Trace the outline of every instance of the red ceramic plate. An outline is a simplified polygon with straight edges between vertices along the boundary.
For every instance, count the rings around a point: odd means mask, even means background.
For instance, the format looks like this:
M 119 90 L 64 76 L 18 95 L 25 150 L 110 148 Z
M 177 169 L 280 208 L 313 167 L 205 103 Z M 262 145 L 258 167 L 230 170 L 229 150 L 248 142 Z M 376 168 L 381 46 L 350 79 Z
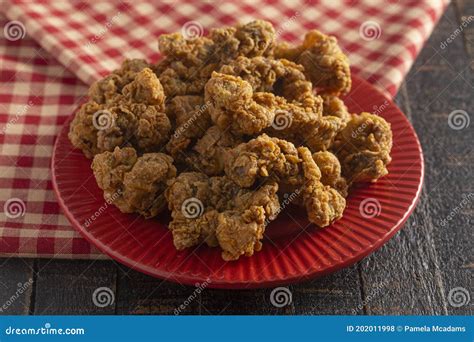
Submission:
M 344 99 L 351 112 L 369 111 L 377 113 L 391 123 L 394 143 L 389 175 L 372 184 L 365 185 L 353 190 L 349 196 L 343 218 L 326 228 L 320 230 L 308 223 L 305 212 L 295 207 L 286 208 L 268 227 L 262 250 L 251 257 L 241 257 L 238 261 L 226 262 L 222 260 L 219 249 L 203 246 L 179 252 L 174 248 L 171 235 L 167 227 L 169 216 L 167 212 L 158 218 L 146 220 L 136 215 L 122 213 L 116 208 L 105 203 L 100 190 L 97 186 L 90 167 L 91 161 L 84 157 L 81 151 L 74 149 L 67 137 L 71 118 L 65 125 L 57 138 L 52 159 L 53 184 L 60 204 L 70 222 L 87 240 L 114 259 L 130 267 L 156 277 L 187 284 L 194 284 L 207 281 L 209 287 L 222 288 L 254 288 L 287 284 L 330 273 L 353 264 L 379 248 L 399 230 L 412 212 L 420 194 L 424 172 L 422 151 L 414 130 L 398 107 L 366 81 L 353 77 L 353 91 Z

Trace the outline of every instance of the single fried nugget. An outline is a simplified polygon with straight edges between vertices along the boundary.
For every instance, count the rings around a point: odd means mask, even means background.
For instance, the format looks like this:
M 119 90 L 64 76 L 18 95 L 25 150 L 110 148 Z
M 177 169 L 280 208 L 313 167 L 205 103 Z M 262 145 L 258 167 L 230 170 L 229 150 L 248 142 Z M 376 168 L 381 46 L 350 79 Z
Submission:
M 109 75 L 98 81 L 93 84 L 88 91 L 89 99 L 99 104 L 106 104 L 110 102 L 116 102 L 116 97 L 122 93 L 122 89 L 128 84 L 133 81 L 137 73 L 150 66 L 145 60 L 139 59 L 125 59 L 120 68 L 114 71 Z
M 225 174 L 236 183 L 243 187 L 250 187 L 254 185 L 258 179 L 270 178 L 287 183 L 292 183 L 299 173 L 299 159 L 297 149 L 293 144 L 281 139 L 269 137 L 268 135 L 262 134 L 256 138 L 241 144 L 227 152 L 225 164 Z
M 138 149 L 141 153 L 160 151 L 169 138 L 171 127 L 171 123 L 164 111 L 164 104 L 165 98 L 162 87 L 157 77 L 150 69 L 146 67 L 134 73 L 130 70 L 126 72 L 122 71 L 118 74 L 124 73 L 129 83 L 120 87 L 108 87 L 100 82 L 91 88 L 95 94 L 91 94 L 91 99 L 81 107 L 73 119 L 68 136 L 74 146 L 82 150 L 86 157 L 91 158 L 96 154 L 106 151 L 113 151 L 116 146 L 123 147 L 129 146 Z M 105 93 L 103 87 L 108 88 Z M 124 69 L 128 63 L 124 63 Z M 112 96 L 112 90 L 116 92 Z
M 335 189 L 345 198 L 347 197 L 348 193 L 348 186 L 347 182 L 341 175 L 341 166 L 339 161 L 336 156 L 332 153 L 328 151 L 321 151 L 313 154 L 312 156 L 321 173 L 321 182 L 323 185 L 327 185 Z
M 160 213 L 166 206 L 166 202 L 164 194 L 168 180 L 176 177 L 176 169 L 173 164 L 173 159 L 168 155 L 161 153 L 146 153 L 139 157 L 131 170 L 125 174 L 123 183 L 124 185 L 124 197 L 129 204 L 135 211 L 148 218 L 153 217 Z
M 276 46 L 275 51 L 275 57 L 288 59 L 304 66 L 306 76 L 321 93 L 333 94 L 337 95 L 347 93 L 351 87 L 351 76 L 348 57 L 342 51 L 337 43 L 337 39 L 333 36 L 328 36 L 316 30 L 313 30 L 306 33 L 302 44 L 297 46 L 291 46 L 286 43 L 282 43 Z
M 125 191 L 123 181 L 126 173 L 130 172 L 138 159 L 135 148 L 125 148 L 121 149 L 117 147 L 113 152 L 104 152 L 95 156 L 91 166 L 98 186 L 104 191 L 104 199 L 109 202 L 112 203 L 124 213 L 130 213 L 134 211 L 131 205 L 129 204 L 124 196 Z
M 391 161 L 390 153 L 392 146 L 392 132 L 389 123 L 381 117 L 367 112 L 364 112 L 359 115 L 352 115 L 350 120 L 347 125 L 337 136 L 335 145 L 333 149 L 341 163 L 343 176 L 351 183 L 356 182 L 373 182 L 388 173 L 387 166 Z
M 320 227 L 325 227 L 329 225 L 334 221 L 342 217 L 343 212 L 345 208 L 346 202 L 343 196 L 335 189 L 328 185 L 324 185 L 321 181 L 321 172 L 313 159 L 310 150 L 304 147 L 299 147 L 298 152 L 302 160 L 303 184 L 302 183 L 303 201 L 310 221 Z
M 258 93 L 262 95 L 255 98 L 251 85 L 247 82 L 238 77 L 216 73 L 213 73 L 212 77 L 207 83 L 205 89 L 205 100 L 209 105 L 209 111 L 212 121 L 223 130 L 229 129 L 236 134 L 255 134 L 260 132 L 272 124 L 274 116 L 274 110 L 272 109 L 274 101 L 274 95 L 269 93 Z
M 172 165 L 173 159 L 169 156 L 162 153 L 148 153 L 138 157 L 135 149 L 128 147 L 121 149 L 117 146 L 113 152 L 104 152 L 95 156 L 92 164 L 92 168 L 98 185 L 104 192 L 104 198 L 112 203 L 125 213 L 129 213 L 136 212 L 146 217 L 152 217 L 157 215 L 166 205 L 164 194 L 165 187 L 168 180 L 176 176 L 176 168 Z

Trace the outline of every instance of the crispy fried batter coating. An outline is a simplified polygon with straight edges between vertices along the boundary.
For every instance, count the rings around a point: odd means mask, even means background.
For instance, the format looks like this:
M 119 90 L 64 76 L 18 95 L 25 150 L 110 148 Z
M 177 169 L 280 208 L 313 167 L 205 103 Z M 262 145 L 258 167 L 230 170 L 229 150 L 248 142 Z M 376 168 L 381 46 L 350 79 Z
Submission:
M 288 102 L 285 98 L 277 96 L 271 93 L 261 92 L 254 92 L 250 83 L 236 76 L 214 73 L 205 88 L 205 98 L 209 106 L 209 111 L 212 121 L 223 130 L 229 128 L 233 133 L 238 134 L 251 135 L 258 134 L 267 128 L 270 135 L 286 137 L 301 131 L 307 125 L 317 122 L 322 112 L 322 99 L 318 96 L 311 96 L 310 107 L 304 107 L 300 102 Z
M 173 218 L 169 225 L 175 247 L 179 250 L 203 244 L 221 248 L 223 260 L 236 260 L 260 250 L 266 225 L 277 216 L 284 207 L 280 205 L 277 193 L 292 193 L 291 202 L 305 207 L 309 220 L 317 226 L 325 227 L 341 217 L 345 208 L 349 187 L 355 182 L 375 181 L 388 173 L 387 166 L 391 160 L 392 134 L 389 124 L 382 118 L 370 113 L 351 115 L 339 95 L 347 93 L 352 86 L 348 59 L 339 46 L 335 37 L 325 35 L 315 30 L 308 32 L 299 46 L 275 42 L 275 31 L 269 22 L 257 20 L 246 24 L 212 29 L 207 36 L 196 36 L 177 33 L 161 35 L 158 40 L 162 59 L 154 66 L 143 60 L 126 60 L 120 68 L 90 87 L 89 101 L 80 108 L 70 126 L 69 140 L 89 158 L 93 157 L 92 168 L 98 185 L 104 192 L 104 198 L 125 213 L 138 213 L 148 218 L 157 215 L 167 204 Z
M 298 176 L 300 170 L 298 166 L 299 160 L 296 147 L 292 144 L 284 140 L 270 137 L 265 134 L 263 134 L 258 137 L 246 143 L 241 144 L 229 151 L 226 156 L 225 167 L 225 173 L 230 179 L 242 187 L 250 187 L 254 185 L 258 178 L 265 178 L 269 177 L 286 183 L 290 183 L 294 182 L 294 178 Z
M 218 244 L 215 234 L 215 224 L 217 211 L 207 207 L 209 203 L 216 201 L 215 195 L 210 191 L 209 180 L 207 176 L 203 174 L 195 172 L 180 173 L 177 177 L 169 181 L 165 194 L 172 217 L 169 227 L 173 234 L 173 239 L 175 247 L 180 250 L 205 242 L 210 246 L 217 246 Z
M 257 20 L 241 25 L 212 29 L 209 36 L 192 38 L 186 37 L 179 33 L 160 35 L 159 40 L 159 50 L 166 57 L 157 65 L 155 69 L 165 90 L 165 94 L 169 97 L 180 95 L 201 95 L 205 85 L 212 73 L 222 65 L 240 56 L 254 57 L 272 54 L 274 45 L 274 29 L 270 23 L 261 20 Z
M 352 115 L 350 120 L 345 127 L 336 138 L 334 150 L 341 163 L 343 176 L 351 183 L 354 182 L 372 182 L 388 173 L 387 166 L 391 160 L 390 153 L 392 146 L 392 134 L 390 124 L 381 117 L 367 112 L 364 112 L 359 115 Z
M 242 255 L 250 256 L 256 251 L 260 250 L 266 220 L 272 220 L 275 216 L 279 206 L 278 198 L 276 194 L 278 187 L 276 183 L 265 185 L 256 190 L 243 189 L 225 177 L 209 177 L 201 173 L 191 172 L 182 174 L 170 181 L 166 194 L 173 219 L 169 226 L 173 234 L 173 240 L 177 249 L 181 250 L 204 242 L 211 246 L 220 245 L 223 251 L 221 256 L 226 260 L 236 260 Z
M 302 189 L 303 199 L 310 221 L 321 227 L 325 227 L 335 220 L 341 217 L 345 206 L 345 198 L 347 188 L 344 179 L 340 177 L 340 166 L 337 170 L 337 165 L 331 155 L 317 155 L 316 157 L 319 161 L 330 158 L 334 169 L 324 168 L 324 179 L 320 170 L 314 160 L 309 149 L 305 147 L 296 148 L 292 143 L 276 138 L 271 138 L 266 135 L 262 135 L 246 143 L 242 144 L 231 150 L 226 161 L 225 172 L 227 177 L 242 187 L 251 187 L 259 178 L 264 179 L 269 178 L 276 181 L 292 192 L 296 189 Z
M 335 189 L 322 183 L 321 178 L 322 174 L 312 157 L 310 150 L 304 147 L 299 147 L 298 152 L 302 160 L 303 183 L 302 187 L 304 204 L 310 221 L 320 227 L 325 227 L 329 225 L 334 221 L 341 218 L 346 204 L 345 198 Z
M 274 121 L 271 127 L 264 131 L 271 136 L 287 140 L 298 146 L 307 146 L 314 152 L 327 150 L 333 145 L 335 137 L 345 127 L 345 123 L 339 117 L 333 116 L 328 116 L 316 117 L 313 115 L 293 115 L 296 113 L 303 113 L 308 114 L 308 112 L 295 111 L 289 110 L 277 110 L 275 116 Z M 278 108 L 289 108 L 283 105 Z
M 261 241 L 265 230 L 266 213 L 263 206 L 253 205 L 242 211 L 240 210 L 229 210 L 218 215 L 218 221 L 216 229 L 216 236 L 220 246 L 223 250 L 222 256 L 224 260 L 237 260 L 241 255 L 252 256 L 255 251 L 260 251 L 262 247 Z
M 123 181 L 126 173 L 130 172 L 137 161 L 138 158 L 135 149 L 131 148 L 125 148 L 121 149 L 117 147 L 113 152 L 106 152 L 96 155 L 91 165 L 98 186 L 104 191 L 104 199 L 112 203 L 125 213 L 130 213 L 134 210 L 124 197 L 124 188 Z
M 305 36 L 302 44 L 297 46 L 291 46 L 286 43 L 282 43 L 276 46 L 275 51 L 275 58 L 284 58 L 295 62 L 303 66 L 307 77 L 320 92 L 335 95 L 347 93 L 351 87 L 351 76 L 348 58 L 342 51 L 338 45 L 335 37 L 325 35 L 315 29 L 308 32 Z
M 128 84 L 119 87 L 116 82 L 112 87 L 108 81 L 100 85 L 104 80 L 100 81 L 90 88 L 90 100 L 82 106 L 75 116 L 70 127 L 69 138 L 75 147 L 81 149 L 88 158 L 92 158 L 95 154 L 107 151 L 112 151 L 117 146 L 121 147 L 130 146 L 137 148 L 141 152 L 150 152 L 159 151 L 168 140 L 171 127 L 171 123 L 164 111 L 164 104 L 165 98 L 161 84 L 155 74 L 148 67 L 134 73 L 129 62 L 125 62 L 121 70 L 117 71 L 117 75 L 124 74 L 123 79 L 129 80 Z M 94 99 L 105 101 L 99 104 Z M 117 92 L 113 94 L 112 89 Z
M 117 146 L 113 152 L 104 152 L 95 156 L 92 164 L 92 168 L 98 185 L 104 192 L 104 198 L 118 207 L 122 212 L 127 213 L 136 212 L 146 217 L 154 217 L 166 207 L 164 195 L 167 181 L 176 176 L 176 169 L 173 165 L 173 159 L 168 155 L 161 153 L 146 153 L 138 158 L 135 149 L 128 147 L 121 149 Z
M 328 151 L 321 151 L 313 154 L 312 156 L 321 173 L 321 182 L 323 185 L 327 185 L 335 189 L 345 198 L 348 194 L 348 185 L 345 179 L 341 175 L 341 166 L 338 159 L 335 155 Z
M 323 116 L 334 116 L 340 118 L 345 125 L 350 119 L 350 115 L 346 106 L 342 100 L 338 97 L 333 95 L 325 95 L 321 95 L 323 102 Z
M 229 129 L 236 134 L 256 134 L 272 124 L 274 116 L 273 104 L 275 103 L 275 96 L 270 93 L 253 93 L 252 86 L 247 82 L 238 77 L 216 73 L 213 73 L 212 77 L 207 83 L 205 87 L 205 100 L 209 105 L 209 111 L 212 121 L 223 130 Z
M 345 127 L 345 123 L 338 117 L 334 116 L 323 116 L 320 120 L 313 124 L 308 126 L 306 129 L 302 130 L 301 135 L 303 139 L 298 145 L 307 146 L 313 152 L 322 151 L 326 151 L 333 145 L 335 138 L 340 131 Z M 293 138 L 292 140 L 298 142 L 297 138 Z
M 319 110 L 319 100 L 315 98 L 313 91 L 312 84 L 305 77 L 302 66 L 284 59 L 278 60 L 266 57 L 257 57 L 249 58 L 241 56 L 228 64 L 221 67 L 219 73 L 236 76 L 247 82 L 251 85 L 254 92 L 271 92 L 286 99 L 290 102 L 295 102 L 299 104 L 303 107 L 315 107 L 316 112 Z
M 312 152 L 325 151 L 331 148 L 337 135 L 346 125 L 350 117 L 346 107 L 341 99 L 332 95 L 322 95 L 323 103 L 323 108 L 322 117 L 318 120 L 309 124 L 297 131 L 292 136 L 286 137 L 299 146 L 308 146 Z
M 218 126 L 211 126 L 205 133 L 202 138 L 198 140 L 191 150 L 186 152 L 185 162 L 196 171 L 202 172 L 210 176 L 214 176 L 222 174 L 226 157 L 230 150 L 232 148 L 243 142 L 241 138 L 232 134 L 228 131 L 222 131 Z
M 146 68 L 151 67 L 145 60 L 139 59 L 127 59 L 122 64 L 120 68 L 114 71 L 109 75 L 98 81 L 93 84 L 88 91 L 89 99 L 99 104 L 105 104 L 111 102 L 116 102 L 116 97 L 122 93 L 123 86 L 125 86 L 134 80 L 136 74 Z
M 94 124 L 97 121 L 94 116 L 97 113 L 101 113 L 105 106 L 93 101 L 85 102 L 76 113 L 74 118 L 70 126 L 70 130 L 68 134 L 68 137 L 74 147 L 80 149 L 87 158 L 91 158 L 95 155 L 102 152 L 97 145 L 98 145 L 98 130 Z M 104 118 L 109 118 L 109 115 L 105 114 Z
M 167 115 L 173 120 L 176 127 L 166 146 L 168 153 L 176 160 L 181 160 L 184 158 L 183 154 L 195 141 L 203 136 L 208 128 L 213 124 L 207 111 L 208 107 L 204 102 L 203 97 L 194 95 L 186 95 L 184 96 L 177 96 L 173 98 L 167 106 L 166 111 Z
M 335 96 L 329 95 L 322 95 L 322 115 L 315 118 L 302 119 L 302 117 L 294 116 L 292 111 L 277 112 L 272 127 L 266 131 L 269 135 L 278 137 L 290 141 L 298 146 L 308 146 L 312 152 L 325 151 L 331 148 L 338 133 L 345 127 L 350 116 L 342 100 Z

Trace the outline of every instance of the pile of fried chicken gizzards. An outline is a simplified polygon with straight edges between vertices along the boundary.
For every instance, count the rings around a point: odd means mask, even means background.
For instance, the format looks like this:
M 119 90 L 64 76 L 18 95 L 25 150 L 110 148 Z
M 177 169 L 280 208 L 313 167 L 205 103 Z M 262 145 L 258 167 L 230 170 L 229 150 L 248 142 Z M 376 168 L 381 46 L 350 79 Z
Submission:
M 258 20 L 245 24 L 212 29 L 207 36 L 188 38 L 179 33 L 161 35 L 158 40 L 161 59 L 154 63 L 143 60 L 125 60 L 120 68 L 91 86 L 88 101 L 78 110 L 70 127 L 69 140 L 89 158 L 93 158 L 92 167 L 98 186 L 104 191 L 104 196 L 124 213 L 137 213 L 146 218 L 156 217 L 167 208 L 171 211 L 172 220 L 169 225 L 175 247 L 180 250 L 203 243 L 222 249 L 222 259 L 235 260 L 243 255 L 250 256 L 261 249 L 265 226 L 283 212 L 280 203 L 291 194 L 292 203 L 305 208 L 310 221 L 319 227 L 325 227 L 342 217 L 350 187 L 359 182 L 373 182 L 388 173 L 387 166 L 391 161 L 392 135 L 390 124 L 379 116 L 366 112 L 351 114 L 340 97 L 351 90 L 351 78 L 348 58 L 337 44 L 336 38 L 315 30 L 307 32 L 301 44 L 293 45 L 275 40 L 275 30 L 269 22 Z

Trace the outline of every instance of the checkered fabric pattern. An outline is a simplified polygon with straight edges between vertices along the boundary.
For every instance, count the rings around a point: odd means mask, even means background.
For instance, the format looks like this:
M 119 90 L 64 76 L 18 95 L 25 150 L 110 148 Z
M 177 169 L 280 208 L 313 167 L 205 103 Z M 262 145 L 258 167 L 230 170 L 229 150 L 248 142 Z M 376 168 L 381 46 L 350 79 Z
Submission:
M 247 21 L 257 18 L 268 20 L 274 24 L 279 39 L 298 43 L 307 30 L 315 28 L 338 37 L 341 45 L 350 58 L 353 71 L 368 80 L 388 94 L 393 96 L 447 4 L 448 0 L 402 1 L 309 1 L 270 0 L 260 3 L 247 1 L 227 2 L 168 1 L 154 4 L 139 2 L 83 2 L 79 1 L 37 2 L 12 0 L 2 2 L 0 9 L 0 22 L 3 34 L 0 38 L 0 203 L 3 210 L 0 214 L 0 256 L 79 258 L 99 258 L 103 256 L 76 233 L 62 214 L 52 191 L 50 161 L 54 139 L 66 119 L 85 95 L 88 85 L 118 67 L 124 58 L 145 58 L 154 62 L 158 59 L 157 38 L 162 33 L 189 30 L 194 34 L 206 34 L 210 28 Z
M 87 90 L 84 84 L 31 38 L 27 37 L 11 42 L 2 37 L 0 42 L 0 201 L 3 210 L 0 216 L 0 256 L 16 255 L 30 257 L 42 256 L 79 257 L 98 257 L 102 255 L 75 232 L 61 212 L 52 189 L 50 163 L 54 140 L 63 123 Z M 9 21 L 2 16 L 0 23 L 3 28 Z

